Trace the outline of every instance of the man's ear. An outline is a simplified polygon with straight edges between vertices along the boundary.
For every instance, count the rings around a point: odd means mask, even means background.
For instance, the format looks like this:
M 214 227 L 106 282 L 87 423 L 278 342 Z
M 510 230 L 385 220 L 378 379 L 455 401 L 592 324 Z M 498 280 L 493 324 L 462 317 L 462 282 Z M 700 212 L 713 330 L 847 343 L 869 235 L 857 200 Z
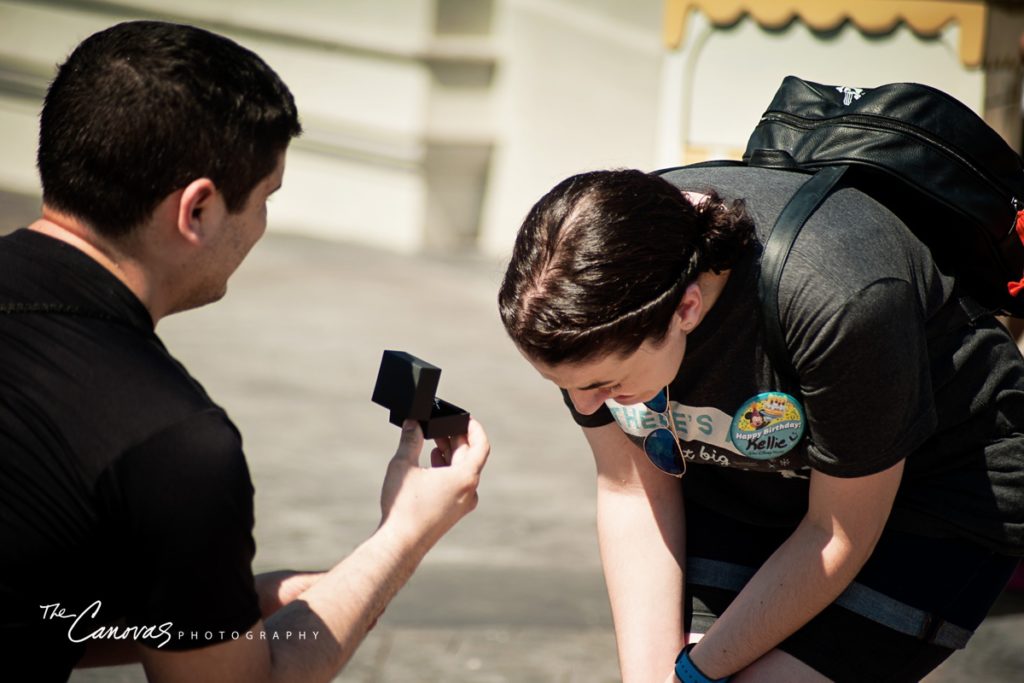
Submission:
M 215 200 L 218 194 L 215 184 L 208 178 L 200 178 L 191 182 L 182 190 L 179 202 L 176 227 L 179 234 L 191 244 L 199 244 L 207 235 L 207 228 L 214 217 L 212 214 L 216 211 Z
M 681 298 L 676 310 L 676 318 L 683 332 L 688 333 L 692 332 L 701 319 L 703 312 L 703 295 L 698 283 L 694 282 L 688 285 Z

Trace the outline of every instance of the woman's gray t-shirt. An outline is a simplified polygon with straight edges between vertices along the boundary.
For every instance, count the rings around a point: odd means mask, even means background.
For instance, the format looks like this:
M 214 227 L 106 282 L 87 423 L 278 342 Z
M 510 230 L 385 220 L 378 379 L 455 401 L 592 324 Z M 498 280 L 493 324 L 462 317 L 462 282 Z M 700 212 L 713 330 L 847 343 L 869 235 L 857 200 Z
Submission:
M 670 390 L 673 420 L 690 465 L 683 482 L 687 499 L 753 524 L 795 525 L 806 511 L 809 468 L 843 478 L 877 473 L 907 457 L 905 473 L 890 520 L 900 528 L 925 535 L 967 537 L 1003 553 L 1024 554 L 1024 363 L 1005 329 L 990 314 L 972 321 L 953 294 L 954 280 L 938 271 L 927 248 L 887 209 L 862 193 L 845 187 L 833 193 L 805 225 L 790 254 L 780 285 L 779 306 L 788 349 L 801 380 L 798 389 L 785 386 L 765 354 L 757 290 L 759 249 L 733 268 L 723 293 L 688 339 L 685 357 Z M 762 243 L 786 202 L 807 177 L 803 174 L 741 167 L 672 170 L 664 177 L 682 190 L 715 191 L 726 200 L 743 199 Z M 760 395 L 789 390 L 802 408 L 803 437 L 790 449 L 771 458 L 755 459 L 736 446 L 737 425 Z M 640 405 L 624 406 L 611 401 L 590 417 L 572 412 L 582 426 L 597 426 L 615 421 L 638 445 L 667 419 Z

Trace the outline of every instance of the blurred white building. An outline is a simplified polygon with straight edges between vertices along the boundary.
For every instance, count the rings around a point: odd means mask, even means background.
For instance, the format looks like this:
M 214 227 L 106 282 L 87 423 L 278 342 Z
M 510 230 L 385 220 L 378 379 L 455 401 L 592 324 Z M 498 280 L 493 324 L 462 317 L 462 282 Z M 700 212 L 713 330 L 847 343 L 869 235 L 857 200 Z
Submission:
M 38 105 L 54 67 L 84 36 L 123 19 L 152 18 L 192 23 L 223 33 L 263 55 L 295 92 L 306 132 L 290 150 L 285 185 L 271 206 L 271 228 L 404 250 L 468 248 L 499 255 L 506 254 L 519 223 L 536 198 L 568 174 L 599 167 L 630 166 L 648 169 L 716 157 L 736 157 L 781 78 L 789 73 L 820 82 L 862 86 L 909 79 L 945 89 L 980 113 L 1018 147 L 1020 138 L 1020 36 L 1024 28 L 1024 9 L 1016 2 L 919 0 L 179 0 L 0 0 L 0 190 L 38 197 L 34 160 Z

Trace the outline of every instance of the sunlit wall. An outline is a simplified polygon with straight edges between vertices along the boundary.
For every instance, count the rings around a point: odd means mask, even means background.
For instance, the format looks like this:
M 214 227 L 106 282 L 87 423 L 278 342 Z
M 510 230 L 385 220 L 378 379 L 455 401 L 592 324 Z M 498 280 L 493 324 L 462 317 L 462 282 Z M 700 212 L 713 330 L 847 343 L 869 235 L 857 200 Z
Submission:
M 728 26 L 715 26 L 696 11 L 689 18 L 685 40 L 677 50 L 665 47 L 664 0 L 185 0 L 33 0 L 0 2 L 0 190 L 37 196 L 34 156 L 38 105 L 53 68 L 77 42 L 94 31 L 124 19 L 147 17 L 194 23 L 225 34 L 262 54 L 294 90 L 307 133 L 291 147 L 284 187 L 271 206 L 271 229 L 365 243 L 399 250 L 476 249 L 491 255 L 507 255 L 516 229 L 534 200 L 568 174 L 599 167 L 633 166 L 647 169 L 709 157 L 735 156 L 782 76 L 790 73 L 825 82 L 869 85 L 896 80 L 919 80 L 948 90 L 979 112 L 993 93 L 982 70 L 963 67 L 957 56 L 958 27 L 952 23 L 935 36 L 921 37 L 902 25 L 883 35 L 865 35 L 850 24 L 829 32 L 813 31 L 796 21 L 779 30 L 766 30 L 748 17 Z M 1019 62 L 1005 70 L 1007 106 L 1019 106 Z

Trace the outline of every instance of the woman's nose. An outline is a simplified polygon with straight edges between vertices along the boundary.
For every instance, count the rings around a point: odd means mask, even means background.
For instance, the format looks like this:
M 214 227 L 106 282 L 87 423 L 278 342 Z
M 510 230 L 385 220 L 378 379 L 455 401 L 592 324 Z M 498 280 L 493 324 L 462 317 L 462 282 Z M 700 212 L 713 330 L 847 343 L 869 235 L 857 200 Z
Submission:
M 592 414 L 600 408 L 612 393 L 606 389 L 600 388 L 589 390 L 569 390 L 569 395 L 577 412 L 586 415 Z

